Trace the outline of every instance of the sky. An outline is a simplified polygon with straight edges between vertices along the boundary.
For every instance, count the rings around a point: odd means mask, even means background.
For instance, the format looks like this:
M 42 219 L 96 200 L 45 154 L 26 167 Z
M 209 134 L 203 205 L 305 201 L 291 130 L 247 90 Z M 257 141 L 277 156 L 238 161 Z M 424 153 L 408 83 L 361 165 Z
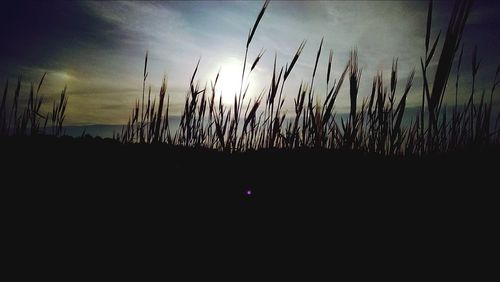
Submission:
M 142 84 L 145 54 L 149 51 L 147 84 L 152 86 L 152 93 L 157 95 L 162 78 L 166 76 L 171 105 L 170 113 L 175 116 L 180 114 L 195 66 L 200 59 L 197 79 L 201 87 L 211 82 L 220 69 L 218 96 L 222 95 L 224 102 L 230 102 L 238 90 L 248 31 L 253 25 L 262 5 L 261 1 L 2 1 L 0 60 L 0 82 L 2 87 L 7 79 L 12 84 L 21 75 L 25 96 L 31 82 L 38 83 L 44 72 L 48 72 L 40 93 L 46 97 L 46 110 L 66 84 L 69 98 L 66 125 L 119 124 L 126 123 L 135 100 L 142 96 Z M 285 86 L 285 110 L 292 114 L 293 100 L 302 81 L 309 83 L 320 41 L 324 38 L 323 50 L 319 63 L 315 85 L 315 92 L 320 101 L 326 91 L 326 72 L 329 50 L 334 50 L 332 79 L 338 79 L 352 49 L 357 48 L 361 70 L 360 98 L 369 96 L 373 77 L 381 70 L 388 79 L 393 58 L 398 58 L 400 83 L 397 94 L 401 95 L 408 75 L 414 67 L 417 71 L 413 89 L 408 98 L 408 107 L 419 105 L 421 91 L 420 57 L 423 56 L 428 1 L 271 1 L 249 48 L 249 65 L 261 50 L 265 50 L 264 55 L 250 78 L 249 97 L 254 99 L 270 83 L 275 55 L 279 67 L 290 62 L 301 42 L 306 39 L 306 45 Z M 495 71 L 500 61 L 500 1 L 478 0 L 475 4 L 464 33 L 464 50 L 461 100 L 465 100 L 470 92 L 470 70 L 472 50 L 477 46 L 481 63 L 477 87 L 490 89 Z M 432 41 L 440 29 L 445 32 L 453 4 L 451 1 L 435 1 L 434 5 Z M 337 100 L 336 110 L 341 112 L 349 108 L 348 88 L 346 83 Z M 452 100 L 452 95 L 446 95 L 445 102 Z M 500 94 L 496 93 L 495 98 L 498 105 Z

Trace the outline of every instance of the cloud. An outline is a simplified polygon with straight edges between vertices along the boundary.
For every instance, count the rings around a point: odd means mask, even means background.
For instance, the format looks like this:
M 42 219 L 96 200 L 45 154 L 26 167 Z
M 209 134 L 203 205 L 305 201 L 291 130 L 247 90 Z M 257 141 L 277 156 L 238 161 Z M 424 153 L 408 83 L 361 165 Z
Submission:
M 149 50 L 148 71 L 148 85 L 152 84 L 152 93 L 157 94 L 162 78 L 166 74 L 173 115 L 180 113 L 191 76 L 197 61 L 201 58 L 197 78 L 202 86 L 212 79 L 219 68 L 237 73 L 236 62 L 242 62 L 249 28 L 253 25 L 262 3 L 258 1 L 173 1 L 61 1 L 52 2 L 37 1 L 11 2 L 6 5 L 7 15 L 1 18 L 0 32 L 8 43 L 0 45 L 0 75 L 14 80 L 21 72 L 26 82 L 38 81 L 44 72 L 48 72 L 45 91 L 56 94 L 67 84 L 69 97 L 68 122 L 77 124 L 88 123 L 124 123 L 127 118 L 134 100 L 141 96 L 144 55 Z M 382 70 L 388 80 L 393 57 L 399 58 L 400 84 L 404 84 L 411 69 L 417 68 L 414 90 L 409 97 L 409 106 L 418 105 L 421 90 L 420 57 L 424 55 L 424 43 L 427 2 L 418 1 L 272 1 L 258 28 L 250 48 L 248 57 L 251 62 L 263 48 L 266 52 L 251 79 L 251 95 L 256 95 L 269 84 L 275 53 L 279 68 L 290 62 L 302 40 L 307 40 L 307 44 L 285 87 L 286 107 L 290 110 L 300 83 L 310 81 L 319 42 L 324 37 L 324 44 L 315 82 L 316 94 L 321 98 L 326 90 L 326 68 L 329 49 L 334 51 L 333 78 L 338 78 L 348 59 L 349 53 L 354 47 L 358 48 L 360 65 L 363 69 L 360 97 L 370 94 L 373 75 Z M 499 61 L 497 50 L 500 45 L 498 30 L 500 5 L 486 1 L 479 2 L 465 31 L 466 50 L 463 65 L 470 65 L 470 54 L 474 44 L 478 44 L 483 63 L 481 71 L 487 77 Z M 433 20 L 433 38 L 441 28 L 445 32 L 452 3 L 447 1 L 436 1 Z M 348 87 L 345 83 L 338 99 L 337 109 L 348 109 Z M 468 70 L 464 68 L 464 89 L 470 85 Z

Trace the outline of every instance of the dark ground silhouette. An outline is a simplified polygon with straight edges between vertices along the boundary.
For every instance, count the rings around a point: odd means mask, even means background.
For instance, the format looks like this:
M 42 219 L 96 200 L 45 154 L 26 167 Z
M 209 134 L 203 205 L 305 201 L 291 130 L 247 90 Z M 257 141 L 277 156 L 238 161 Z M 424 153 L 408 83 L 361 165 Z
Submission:
M 240 254 L 282 249 L 282 254 L 296 250 L 331 250 L 330 255 L 341 258 L 341 265 L 363 258 L 367 263 L 361 265 L 376 277 L 376 273 L 406 273 L 402 277 L 413 277 L 434 268 L 460 276 L 469 270 L 471 277 L 480 277 L 491 262 L 482 252 L 491 250 L 498 216 L 498 150 L 470 150 L 453 154 L 430 156 L 419 158 L 387 158 L 359 153 L 298 150 L 293 152 L 267 151 L 228 154 L 199 149 L 174 148 L 163 145 L 125 145 L 109 140 L 82 138 L 2 138 L 2 202 L 8 246 L 14 248 L 12 262 L 28 259 L 30 265 L 39 276 L 68 273 L 73 278 L 76 272 L 90 279 L 99 268 L 128 277 L 129 270 L 120 268 L 130 264 L 135 267 L 157 265 L 160 258 L 178 246 L 180 253 L 207 248 L 217 253 L 225 246 Z M 140 272 L 137 277 L 143 279 L 145 274 Z

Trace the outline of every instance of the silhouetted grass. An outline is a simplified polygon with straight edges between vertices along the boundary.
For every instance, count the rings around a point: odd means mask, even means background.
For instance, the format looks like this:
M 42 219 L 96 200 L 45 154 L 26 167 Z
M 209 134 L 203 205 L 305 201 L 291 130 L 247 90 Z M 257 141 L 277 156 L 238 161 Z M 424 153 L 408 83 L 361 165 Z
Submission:
M 21 77 L 19 77 L 13 95 L 10 108 L 7 107 L 8 101 L 9 85 L 8 81 L 6 82 L 0 106 L 0 136 L 21 136 L 28 135 L 32 136 L 50 134 L 60 137 L 63 133 L 63 124 L 66 116 L 65 113 L 68 99 L 66 95 L 66 86 L 62 91 L 58 100 L 53 101 L 52 112 L 43 113 L 41 107 L 44 101 L 44 96 L 39 93 L 44 80 L 46 73 L 44 73 L 35 92 L 33 83 L 31 84 L 27 102 L 23 104 L 19 102 L 21 94 Z M 50 128 L 47 127 L 49 120 L 51 121 Z
M 168 125 L 168 105 L 163 107 L 166 85 L 161 86 L 159 105 L 148 94 L 148 99 L 137 103 L 129 122 L 117 139 L 127 143 L 136 142 L 146 143 L 159 142 L 173 145 L 200 146 L 229 152 L 255 150 L 270 148 L 291 149 L 302 147 L 312 147 L 338 150 L 347 149 L 387 155 L 410 155 L 452 151 L 474 145 L 496 145 L 500 144 L 498 121 L 491 125 L 493 96 L 498 82 L 498 69 L 495 77 L 489 99 L 483 93 L 478 105 L 475 101 L 475 82 L 480 63 L 475 49 L 472 63 L 473 71 L 472 90 L 466 106 L 459 108 L 457 100 L 463 47 L 459 57 L 457 69 L 455 103 L 451 119 L 446 118 L 446 109 L 442 109 L 443 99 L 456 52 L 459 48 L 464 27 L 474 1 L 462 0 L 455 3 L 441 51 L 437 52 L 441 32 L 436 37 L 431 46 L 432 0 L 429 3 L 425 42 L 425 58 L 421 58 L 421 68 L 423 79 L 423 89 L 421 111 L 409 124 L 403 124 L 407 98 L 410 93 L 415 72 L 411 72 L 401 95 L 397 95 L 398 73 L 398 59 L 393 61 L 389 86 L 384 85 L 382 71 L 374 77 L 371 95 L 358 104 L 359 88 L 362 71 L 359 67 L 357 50 L 353 50 L 340 78 L 330 88 L 333 51 L 329 54 L 326 79 L 327 89 L 325 101 L 321 105 L 315 93 L 314 83 L 323 45 L 323 38 L 319 45 L 310 84 L 302 82 L 294 102 L 294 116 L 285 123 L 286 115 L 282 108 L 284 103 L 283 89 L 289 75 L 304 49 L 305 41 L 301 43 L 291 62 L 283 67 L 277 67 L 275 55 L 271 80 L 266 96 L 262 93 L 253 99 L 246 99 L 249 82 L 243 87 L 249 76 L 245 71 L 248 51 L 253 37 L 268 5 L 268 0 L 263 6 L 250 32 L 246 44 L 240 91 L 234 98 L 234 105 L 230 107 L 223 105 L 220 97 L 218 104 L 215 98 L 218 76 L 211 84 L 211 93 L 194 83 L 199 63 L 196 67 L 189 86 L 191 93 L 187 96 L 179 130 L 172 134 Z M 334 105 L 346 76 L 348 74 L 350 106 L 349 118 L 336 118 Z M 428 67 L 433 60 L 437 60 L 437 69 L 432 81 L 428 73 Z M 146 108 L 144 118 L 137 124 L 138 108 Z M 264 54 L 262 50 L 252 64 L 250 74 Z M 144 82 L 147 75 L 147 53 L 144 74 Z M 147 130 L 134 130 L 136 126 Z M 247 108 L 242 118 L 242 108 Z M 238 126 L 241 119 L 243 126 Z M 440 54 L 437 59 L 434 54 Z
M 252 73 L 262 58 L 266 50 L 261 50 L 248 70 L 246 66 L 249 49 L 269 3 L 265 2 L 249 32 L 246 42 L 239 92 L 235 94 L 233 105 L 223 105 L 221 97 L 216 97 L 219 75 L 203 87 L 196 81 L 200 60 L 196 65 L 190 81 L 178 129 L 172 132 L 169 122 L 170 101 L 166 78 L 162 83 L 159 95 L 152 95 L 151 87 L 147 87 L 148 67 L 148 53 L 145 57 L 143 75 L 142 98 L 137 100 L 127 123 L 120 133 L 115 133 L 113 138 L 123 143 L 163 143 L 177 146 L 200 147 L 228 152 L 269 149 L 321 148 L 331 150 L 352 150 L 385 155 L 417 155 L 458 150 L 473 146 L 498 146 L 500 142 L 500 115 L 492 117 L 493 98 L 499 79 L 500 65 L 496 72 L 490 93 L 485 90 L 478 96 L 476 84 L 480 61 L 476 47 L 472 57 L 472 89 L 465 105 L 458 105 L 458 98 L 463 51 L 463 43 L 458 57 L 455 84 L 455 101 L 450 119 L 443 105 L 445 92 L 453 64 L 462 39 L 463 30 L 472 7 L 473 0 L 460 0 L 455 3 L 442 46 L 438 48 L 441 32 L 432 40 L 431 32 L 433 4 L 429 1 L 425 40 L 425 56 L 420 59 L 423 82 L 420 112 L 409 122 L 403 122 L 409 95 L 416 95 L 411 92 L 415 71 L 411 71 L 403 90 L 398 90 L 398 58 L 393 59 L 389 85 L 385 85 L 382 70 L 374 76 L 370 96 L 359 101 L 362 71 L 358 63 L 358 50 L 354 48 L 339 78 L 332 79 L 333 49 L 329 52 L 326 74 L 326 95 L 322 104 L 314 86 L 324 40 L 319 43 L 310 82 L 302 82 L 294 99 L 293 115 L 288 115 L 283 109 L 285 99 L 284 88 L 305 47 L 306 41 L 301 42 L 291 61 L 283 66 L 278 66 L 275 53 L 272 74 L 268 88 L 257 95 L 247 95 Z M 52 112 L 42 114 L 41 109 L 44 99 L 39 93 L 45 74 L 36 89 L 32 83 L 27 103 L 21 107 L 20 100 L 21 78 L 17 83 L 12 96 L 9 100 L 9 82 L 6 83 L 0 106 L 0 135 L 36 135 L 45 134 L 62 135 L 67 103 L 66 88 L 61 92 L 60 99 L 53 102 Z M 340 115 L 335 111 L 335 103 L 346 79 L 349 81 L 349 98 L 350 104 L 348 117 Z M 430 77 L 428 68 L 432 61 L 438 61 L 434 77 Z

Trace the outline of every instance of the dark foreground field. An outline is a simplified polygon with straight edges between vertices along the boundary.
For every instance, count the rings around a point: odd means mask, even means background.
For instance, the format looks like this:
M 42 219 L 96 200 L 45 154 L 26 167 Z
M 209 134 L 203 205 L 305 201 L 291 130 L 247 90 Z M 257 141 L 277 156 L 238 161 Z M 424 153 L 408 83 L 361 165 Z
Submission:
M 300 251 L 318 251 L 340 262 L 329 267 L 348 267 L 371 269 L 371 278 L 387 272 L 400 278 L 427 277 L 433 269 L 448 273 L 443 277 L 469 275 L 476 277 L 487 274 L 493 262 L 489 257 L 496 245 L 496 226 L 498 222 L 498 150 L 474 150 L 441 156 L 399 159 L 345 152 L 312 151 L 274 152 L 269 151 L 242 153 L 232 155 L 202 150 L 174 148 L 161 145 L 126 145 L 98 139 L 49 138 L 37 139 L 8 138 L 1 140 L 2 154 L 2 188 L 3 232 L 7 235 L 6 246 L 14 249 L 11 261 L 17 267 L 24 265 L 31 270 L 19 270 L 20 276 L 37 274 L 41 277 L 93 277 L 98 269 L 127 276 L 140 266 L 164 267 L 165 259 L 177 248 L 181 249 L 176 261 L 192 262 L 191 251 L 207 249 L 205 261 L 222 252 L 223 246 L 230 246 L 230 256 L 272 251 L 287 256 Z M 261 254 L 259 261 L 271 259 Z

